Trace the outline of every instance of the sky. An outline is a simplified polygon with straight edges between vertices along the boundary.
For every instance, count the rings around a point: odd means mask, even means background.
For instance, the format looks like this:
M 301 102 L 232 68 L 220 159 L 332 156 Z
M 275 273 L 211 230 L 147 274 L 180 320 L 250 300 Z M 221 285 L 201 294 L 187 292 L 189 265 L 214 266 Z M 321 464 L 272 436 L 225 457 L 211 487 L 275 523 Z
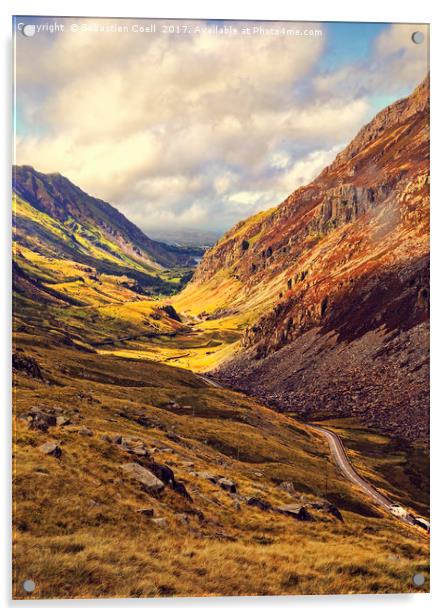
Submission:
M 427 74 L 427 26 L 407 24 L 232 22 L 21 17 L 15 19 L 15 163 L 27 164 L 44 173 L 59 172 L 90 194 L 114 205 L 147 233 L 183 229 L 224 232 L 241 219 L 278 204 L 298 187 L 312 180 L 381 108 L 410 93 Z M 36 24 L 35 36 L 24 36 L 19 29 L 24 24 Z M 418 29 L 426 35 L 425 43 L 415 45 L 410 36 Z M 156 32 L 133 32 L 154 23 Z M 53 25 L 64 26 L 64 31 L 47 31 Z M 113 31 L 120 24 L 127 32 Z

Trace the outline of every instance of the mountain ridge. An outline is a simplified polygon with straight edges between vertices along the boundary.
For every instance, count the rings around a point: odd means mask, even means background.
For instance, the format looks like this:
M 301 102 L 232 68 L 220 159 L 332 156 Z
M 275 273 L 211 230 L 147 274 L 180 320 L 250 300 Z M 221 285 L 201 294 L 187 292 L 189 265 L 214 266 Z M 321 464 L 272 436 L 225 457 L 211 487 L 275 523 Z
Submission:
M 240 350 L 214 370 L 214 375 L 224 383 L 258 397 L 266 403 L 308 419 L 356 415 L 381 428 L 408 438 L 428 438 L 429 190 L 429 76 L 409 95 L 378 113 L 315 180 L 293 192 L 282 204 L 236 225 L 203 258 L 189 286 L 180 294 L 180 308 L 197 310 L 199 296 L 214 298 L 207 319 L 223 311 L 233 314 L 247 313 L 249 321 L 241 339 Z M 312 350 L 320 347 L 320 363 L 327 366 L 327 375 L 319 374 L 319 388 L 314 386 L 320 369 Z M 339 372 L 346 375 L 338 396 L 333 384 Z M 345 374 L 344 362 L 353 368 Z M 412 344 L 418 349 L 412 357 Z M 353 364 L 350 353 L 358 358 Z
M 81 255 L 86 246 L 76 241 L 75 233 L 80 233 L 88 242 L 97 243 L 102 250 L 111 252 L 112 256 L 120 257 L 120 252 L 140 266 L 154 270 L 160 270 L 179 265 L 192 265 L 189 253 L 177 247 L 173 247 L 150 239 L 133 223 L 126 218 L 120 211 L 103 200 L 92 197 L 60 173 L 44 174 L 25 164 L 24 166 L 13 166 L 13 192 L 35 209 L 53 218 L 65 228 L 66 232 L 71 234 L 71 239 L 78 244 L 77 250 Z M 20 212 L 13 217 L 20 220 Z M 102 237 L 110 243 L 102 242 Z M 98 237 L 92 237 L 96 231 Z M 119 249 L 114 251 L 114 245 Z M 92 232 L 89 237 L 88 230 Z

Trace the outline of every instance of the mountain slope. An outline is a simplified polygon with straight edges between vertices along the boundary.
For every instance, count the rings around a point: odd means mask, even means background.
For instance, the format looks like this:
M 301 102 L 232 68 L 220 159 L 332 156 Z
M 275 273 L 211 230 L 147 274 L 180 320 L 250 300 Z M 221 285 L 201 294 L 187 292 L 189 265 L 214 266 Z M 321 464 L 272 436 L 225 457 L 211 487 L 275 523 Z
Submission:
M 44 175 L 27 166 L 17 167 L 13 167 L 13 282 L 15 327 L 39 336 L 52 324 L 51 330 L 59 339 L 78 344 L 97 343 L 105 339 L 177 330 L 181 325 L 159 309 L 155 300 L 160 295 L 169 295 L 179 290 L 190 276 L 199 249 L 174 247 L 150 239 L 116 209 L 103 201 L 93 198 L 59 174 Z M 89 329 L 83 324 L 87 321 L 90 325 Z
M 429 78 L 407 98 L 396 102 L 378 114 L 312 183 L 295 191 L 277 207 L 240 223 L 206 254 L 191 283 L 180 296 L 177 307 L 195 313 L 201 296 L 209 319 L 222 312 L 249 315 L 250 322 L 242 339 L 242 350 L 217 372 L 221 379 L 281 408 L 309 418 L 358 415 L 370 423 L 409 438 L 428 438 L 428 420 L 429 134 Z
M 16 197 L 14 213 L 15 235 L 21 244 L 48 256 L 58 256 L 89 264 L 100 261 L 125 268 L 134 268 L 141 271 L 157 271 L 171 267 L 192 264 L 190 254 L 186 251 L 150 239 L 121 213 L 106 202 L 92 197 L 58 173 L 47 175 L 36 171 L 30 166 L 13 166 L 13 191 Z

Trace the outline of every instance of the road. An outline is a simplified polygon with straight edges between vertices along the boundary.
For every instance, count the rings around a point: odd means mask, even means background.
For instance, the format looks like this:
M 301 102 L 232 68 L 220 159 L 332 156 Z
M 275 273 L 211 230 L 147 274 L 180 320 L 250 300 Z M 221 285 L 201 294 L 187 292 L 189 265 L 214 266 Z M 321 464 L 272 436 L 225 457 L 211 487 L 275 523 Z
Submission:
M 313 424 L 308 423 L 304 423 L 304 425 L 321 434 L 325 437 L 329 444 L 330 450 L 336 463 L 345 477 L 360 488 L 377 504 L 399 519 L 413 526 L 419 526 L 413 516 L 407 513 L 398 515 L 394 511 L 398 504 L 382 494 L 368 481 L 359 475 L 352 465 L 348 457 L 344 446 L 339 436 L 335 433 L 327 428 Z M 219 384 L 212 379 L 203 375 L 196 374 L 201 380 L 207 384 L 217 388 L 224 388 Z
M 331 452 L 337 464 L 345 477 L 358 486 L 378 504 L 389 509 L 394 505 L 393 501 L 384 496 L 377 490 L 366 480 L 361 477 L 355 470 L 349 460 L 344 446 L 339 436 L 330 430 L 314 424 L 304 424 L 325 436 L 329 444 Z

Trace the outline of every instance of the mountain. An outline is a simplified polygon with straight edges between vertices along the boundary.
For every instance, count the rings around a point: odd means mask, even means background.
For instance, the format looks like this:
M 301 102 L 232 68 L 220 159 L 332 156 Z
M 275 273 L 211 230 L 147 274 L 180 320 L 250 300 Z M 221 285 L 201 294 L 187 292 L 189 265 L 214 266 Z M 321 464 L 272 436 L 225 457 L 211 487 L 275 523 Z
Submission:
M 110 204 L 90 196 L 60 174 L 45 175 L 28 166 L 17 167 L 13 167 L 13 261 L 14 327 L 34 335 L 52 336 L 69 344 L 99 343 L 106 338 L 115 338 L 174 331 L 182 326 L 165 311 L 156 301 L 159 296 L 171 295 L 182 287 L 191 276 L 191 271 L 202 251 L 196 248 L 180 248 L 152 240 Z
M 192 272 L 187 264 L 191 249 L 175 249 L 149 239 L 108 204 L 91 198 L 60 175 L 44 176 L 27 167 L 14 169 L 13 334 L 12 374 L 13 382 L 13 597 L 19 599 L 250 595 L 428 592 L 429 576 L 419 589 L 411 585 L 412 571 L 429 572 L 428 535 L 372 500 L 342 472 L 321 430 L 295 419 L 359 413 L 402 435 L 407 425 L 418 435 L 425 433 L 427 338 L 427 120 L 424 90 L 391 110 L 312 184 L 298 191 L 279 207 L 241 223 L 209 252 L 191 282 L 176 296 Z M 341 438 L 358 471 L 413 516 L 428 516 L 428 453 L 425 447 L 347 422 L 325 422 Z M 228 358 L 239 348 L 228 363 L 219 365 L 216 378 L 231 389 L 195 372 Z M 37 584 L 31 596 L 22 583 L 31 576 Z M 282 414 L 257 401 L 257 396 L 290 413 Z
M 182 247 L 198 247 L 207 249 L 213 246 L 220 238 L 222 233 L 181 227 L 179 228 L 155 228 L 150 231 L 152 238 L 165 243 Z
M 103 201 L 90 196 L 59 173 L 45 175 L 29 166 L 13 166 L 13 189 L 16 199 L 14 214 L 14 237 L 24 246 L 50 257 L 61 257 L 81 262 L 90 265 L 101 264 L 102 267 L 136 269 L 143 272 L 155 272 L 171 267 L 192 265 L 191 254 L 187 251 L 149 239 L 142 231 L 115 208 Z
M 313 182 L 296 190 L 282 204 L 236 225 L 205 255 L 190 284 L 180 296 L 180 305 L 194 314 L 205 310 L 208 320 L 222 314 L 234 315 L 247 314 L 248 320 L 238 353 L 215 370 L 221 381 L 252 394 L 273 406 L 308 419 L 357 416 L 367 423 L 408 439 L 428 439 L 429 273 L 429 77 L 412 94 L 381 111 Z

